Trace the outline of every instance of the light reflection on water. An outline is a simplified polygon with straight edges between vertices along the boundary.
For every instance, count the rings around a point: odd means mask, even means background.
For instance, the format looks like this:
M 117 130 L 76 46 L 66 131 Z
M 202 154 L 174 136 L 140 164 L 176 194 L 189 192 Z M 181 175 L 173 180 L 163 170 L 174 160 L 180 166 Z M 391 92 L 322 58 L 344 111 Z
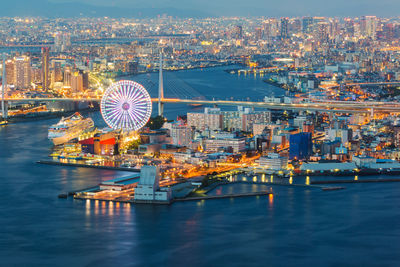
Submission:
M 96 185 L 102 181 L 127 175 L 123 173 L 100 170 L 41 165 L 34 163 L 48 154 L 50 146 L 46 136 L 48 127 L 59 119 L 10 125 L 0 129 L 0 243 L 1 266 L 56 266 L 60 265 L 83 266 L 223 266 L 227 265 L 240 266 L 259 265 L 284 266 L 353 266 L 377 264 L 387 266 L 397 266 L 400 259 L 400 228 L 397 223 L 400 217 L 400 190 L 398 184 L 374 184 L 346 185 L 346 190 L 327 192 L 312 188 L 263 185 L 258 185 L 257 190 L 273 190 L 274 195 L 267 196 L 175 203 L 170 206 L 137 206 L 127 203 L 110 203 L 56 198 L 59 193 L 74 191 Z M 254 190 L 254 185 L 238 184 L 220 188 L 222 194 Z M 197 90 L 210 94 L 212 86 L 219 86 L 226 81 L 212 82 L 203 80 L 205 86 Z M 94 113 L 96 122 L 101 122 L 99 114 Z M 192 72 L 188 78 L 197 83 Z M 182 113 L 182 108 L 176 108 L 175 114 Z M 278 182 L 280 178 L 274 177 L 274 182 Z

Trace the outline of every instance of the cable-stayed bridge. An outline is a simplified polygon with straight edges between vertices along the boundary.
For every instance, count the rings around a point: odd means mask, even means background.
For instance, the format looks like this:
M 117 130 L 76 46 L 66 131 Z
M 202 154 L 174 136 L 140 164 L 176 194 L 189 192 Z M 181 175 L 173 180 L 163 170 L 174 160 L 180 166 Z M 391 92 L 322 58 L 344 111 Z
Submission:
M 274 110 L 309 111 L 314 111 L 336 113 L 368 113 L 373 115 L 375 113 L 400 113 L 400 103 L 392 102 L 381 102 L 377 101 L 373 102 L 339 101 L 328 101 L 320 102 L 316 101 L 304 103 L 282 103 L 247 101 L 227 100 L 208 100 L 199 92 L 172 72 L 168 72 L 164 78 L 162 68 L 163 64 L 161 54 L 160 56 L 160 66 L 158 83 L 154 81 L 154 73 L 135 76 L 135 80 L 144 86 L 153 96 L 152 101 L 158 103 L 158 109 L 159 115 L 163 115 L 163 104 L 174 103 L 192 105 L 233 106 L 241 106 L 259 108 Z M 7 117 L 7 103 L 40 102 L 53 102 L 57 101 L 66 102 L 70 101 L 79 102 L 100 102 L 101 98 L 3 98 L 4 103 L 2 107 Z M 400 85 L 400 82 L 383 82 L 381 83 L 362 83 L 346 84 L 346 86 L 385 86 L 389 85 L 392 86 Z M 157 93 L 158 97 L 154 97 Z

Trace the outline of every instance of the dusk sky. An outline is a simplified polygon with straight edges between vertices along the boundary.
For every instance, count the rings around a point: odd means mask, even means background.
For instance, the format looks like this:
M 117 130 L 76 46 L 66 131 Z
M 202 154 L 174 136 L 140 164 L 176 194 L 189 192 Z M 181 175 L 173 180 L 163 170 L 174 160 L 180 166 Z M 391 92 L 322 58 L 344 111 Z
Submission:
M 82 0 L 81 2 L 96 5 L 111 5 L 120 7 L 141 8 L 147 8 L 151 7 L 158 8 L 170 8 L 193 9 L 219 16 L 228 15 L 240 15 L 244 16 L 249 15 L 254 16 L 265 15 L 272 16 L 276 14 L 281 15 L 319 15 L 342 16 L 373 14 L 385 16 L 397 16 L 397 13 L 400 8 L 400 1 L 396 0 L 334 0 L 300 0 L 281 0 L 277 1 L 265 0 L 205 0 L 153 0 L 149 1 L 139 0 Z M 70 2 L 67 0 L 51 0 L 54 2 Z

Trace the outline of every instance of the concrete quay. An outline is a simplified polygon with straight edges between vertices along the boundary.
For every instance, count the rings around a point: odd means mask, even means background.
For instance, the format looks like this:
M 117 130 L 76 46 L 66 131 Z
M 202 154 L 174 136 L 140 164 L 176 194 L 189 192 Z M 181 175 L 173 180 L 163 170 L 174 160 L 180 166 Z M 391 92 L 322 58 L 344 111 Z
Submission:
M 80 167 L 89 168 L 102 169 L 120 171 L 126 171 L 138 173 L 141 170 L 132 168 L 124 167 L 117 167 L 107 166 L 97 165 L 93 165 L 78 163 L 61 162 L 48 160 L 40 160 L 36 163 L 43 164 L 52 165 L 63 166 Z

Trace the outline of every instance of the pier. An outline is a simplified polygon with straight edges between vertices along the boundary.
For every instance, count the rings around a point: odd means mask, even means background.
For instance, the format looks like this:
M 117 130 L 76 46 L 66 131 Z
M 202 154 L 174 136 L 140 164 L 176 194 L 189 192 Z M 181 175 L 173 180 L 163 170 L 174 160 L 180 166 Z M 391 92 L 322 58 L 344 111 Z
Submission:
M 209 196 L 191 197 L 179 199 L 174 199 L 173 202 L 191 201 L 206 200 L 215 199 L 234 198 L 244 197 L 257 196 L 269 195 L 273 195 L 273 193 L 269 191 L 262 191 L 258 192 L 254 192 L 244 193 L 233 194 L 217 195 Z
M 385 179 L 372 179 L 360 180 L 356 179 L 352 180 L 335 180 L 317 181 L 311 181 L 310 184 L 318 185 L 323 184 L 331 184 L 350 183 L 375 183 L 394 182 L 400 182 L 400 178 L 387 178 Z
M 57 161 L 45 160 L 40 160 L 36 162 L 40 164 L 54 165 L 61 166 L 80 167 L 89 168 L 102 169 L 118 171 L 126 171 L 138 173 L 141 170 L 132 168 L 124 167 L 117 167 L 109 166 L 97 165 L 93 165 L 78 163 L 61 162 Z

